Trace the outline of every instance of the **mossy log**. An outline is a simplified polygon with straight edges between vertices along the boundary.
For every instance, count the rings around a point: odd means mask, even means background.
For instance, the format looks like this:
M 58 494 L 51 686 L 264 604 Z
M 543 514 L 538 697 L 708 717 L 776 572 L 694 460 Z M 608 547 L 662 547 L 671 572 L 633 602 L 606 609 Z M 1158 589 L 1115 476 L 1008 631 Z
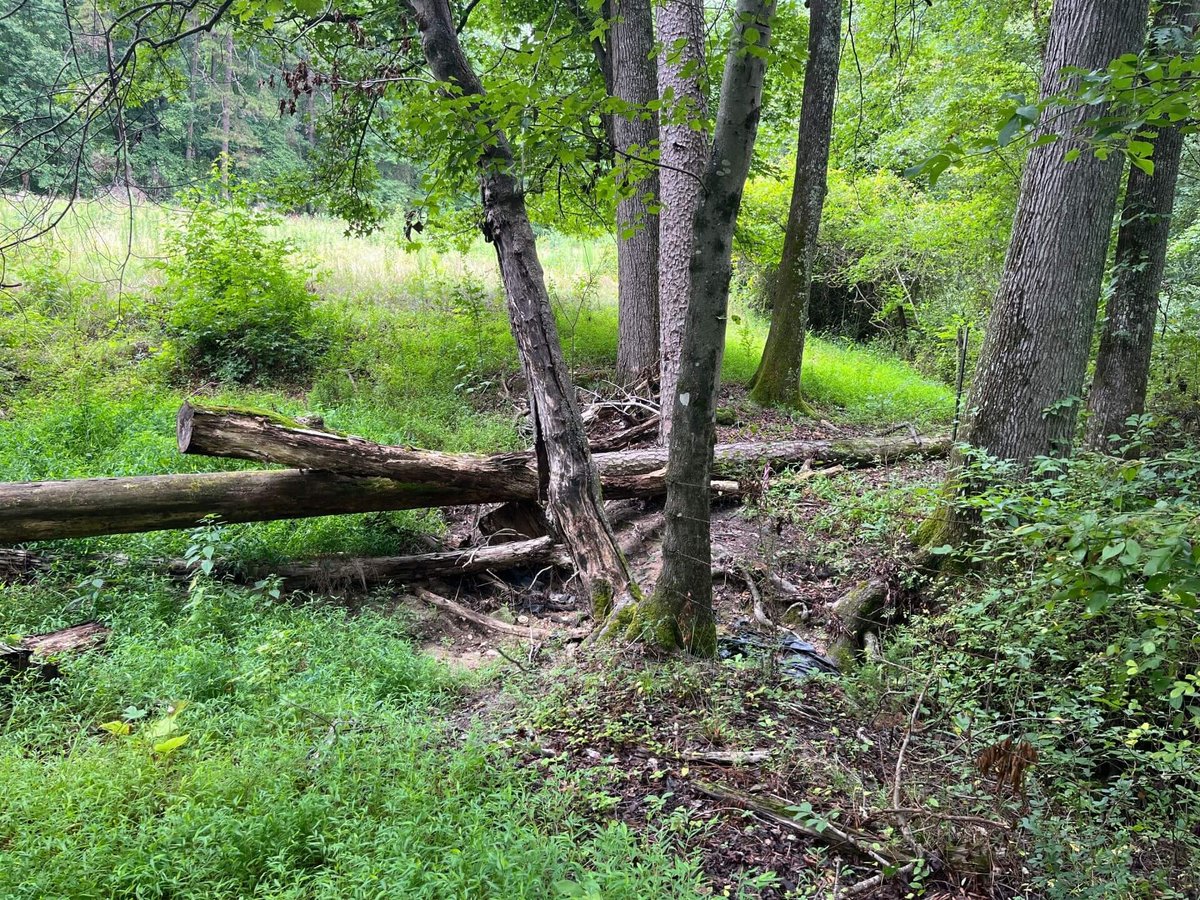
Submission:
M 878 627 L 881 623 L 881 615 L 891 596 L 891 584 L 883 579 L 871 579 L 857 584 L 840 597 L 830 608 L 838 634 L 828 649 L 828 655 L 840 663 L 846 657 L 855 653 L 862 645 L 864 633 L 871 627 Z

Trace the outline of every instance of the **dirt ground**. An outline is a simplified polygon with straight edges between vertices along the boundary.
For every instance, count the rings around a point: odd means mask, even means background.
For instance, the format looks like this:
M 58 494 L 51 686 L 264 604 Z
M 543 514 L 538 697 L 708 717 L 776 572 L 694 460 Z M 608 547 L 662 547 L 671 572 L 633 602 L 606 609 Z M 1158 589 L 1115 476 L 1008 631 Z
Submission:
M 649 701 L 640 684 L 657 682 L 665 662 L 642 658 L 636 648 L 598 649 L 573 642 L 503 636 L 412 601 L 426 651 L 450 664 L 473 670 L 494 663 L 518 689 L 542 697 L 576 684 L 540 723 L 512 728 L 522 715 L 505 692 L 489 692 L 469 714 L 510 739 L 524 763 L 554 773 L 586 771 L 587 780 L 608 785 L 604 813 L 644 832 L 674 815 L 690 823 L 684 845 L 699 849 L 716 895 L 789 896 L 970 898 L 1007 896 L 1003 849 L 1011 808 L 978 781 L 961 788 L 969 815 L 944 817 L 935 801 L 951 780 L 944 760 L 958 751 L 953 734 L 925 734 L 918 716 L 901 703 L 857 710 L 836 676 L 797 680 L 768 651 L 762 664 L 692 663 L 706 684 Z M 760 503 L 761 492 L 778 473 L 765 472 L 745 497 L 714 501 L 712 527 L 718 633 L 774 643 L 781 635 L 807 642 L 821 655 L 838 632 L 829 608 L 852 585 L 865 578 L 895 578 L 900 540 L 842 540 L 835 564 L 829 561 L 830 534 L 811 526 L 828 503 L 810 496 L 793 503 L 789 515 L 774 515 Z M 573 601 L 569 576 L 555 569 L 497 574 L 434 586 L 434 591 L 506 623 L 545 629 L 585 626 L 589 618 Z M 738 396 L 727 396 L 718 440 L 839 438 L 873 433 L 746 407 Z M 661 499 L 609 503 L 617 535 L 637 548 L 629 554 L 639 584 L 652 585 L 661 565 Z M 862 491 L 932 482 L 943 470 L 941 461 L 918 460 L 859 470 L 853 483 Z M 448 543 L 455 547 L 486 539 L 477 532 L 484 509 L 450 513 Z M 593 421 L 594 438 L 628 429 L 634 416 L 613 415 Z M 613 651 L 626 656 L 625 680 L 608 680 Z M 755 616 L 753 582 L 774 629 Z M 900 812 L 879 812 L 890 797 Z M 915 846 L 924 861 L 909 869 Z M 596 678 L 607 685 L 601 692 L 588 687 Z M 807 814 L 817 825 L 797 828 Z M 772 817 L 767 807 L 793 810 Z

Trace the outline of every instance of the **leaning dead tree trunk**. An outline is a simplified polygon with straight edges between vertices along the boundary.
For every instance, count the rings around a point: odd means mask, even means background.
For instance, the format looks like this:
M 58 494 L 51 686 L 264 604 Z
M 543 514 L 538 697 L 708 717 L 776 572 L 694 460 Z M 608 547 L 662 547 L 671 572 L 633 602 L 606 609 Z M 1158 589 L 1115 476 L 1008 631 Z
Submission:
M 339 457 L 324 447 L 313 456 L 300 447 L 286 447 L 287 434 L 278 437 L 288 456 L 256 451 L 255 459 L 299 465 L 314 471 L 252 471 L 0 484 L 0 544 L 193 527 L 207 515 L 232 523 L 404 509 L 432 508 L 537 499 L 536 461 L 532 453 L 494 457 L 459 457 L 477 461 L 481 471 L 504 472 L 491 481 L 481 480 L 472 487 L 473 475 L 462 473 L 447 483 L 444 466 L 434 465 L 423 472 L 406 459 L 400 477 L 363 477 L 351 438 Z M 854 441 L 801 441 L 723 444 L 716 450 L 716 472 L 735 477 L 752 467 L 768 465 L 776 469 L 811 461 L 839 462 L 845 465 L 869 465 L 910 456 L 945 456 L 950 442 L 945 437 L 921 439 L 858 439 Z M 596 455 L 595 463 L 604 475 L 605 491 L 610 498 L 659 495 L 666 490 L 667 450 L 653 448 Z M 514 455 L 523 459 L 524 475 L 509 463 Z M 231 447 L 228 452 L 209 446 L 208 453 L 236 456 Z M 329 474 L 331 468 L 349 471 L 351 475 Z M 313 433 L 299 430 L 298 441 Z M 367 463 L 377 473 L 377 461 Z
M 660 443 L 665 446 L 669 440 L 679 375 L 688 301 L 690 294 L 690 266 L 694 235 L 694 218 L 701 199 L 701 183 L 708 156 L 708 135 L 703 125 L 708 112 L 702 82 L 705 57 L 704 10 L 702 0 L 666 0 L 658 8 L 658 35 L 661 48 L 657 81 L 664 101 L 660 124 L 660 159 L 659 270 L 658 274 L 660 351 Z
M 1184 138 L 1182 123 L 1155 130 L 1152 173 L 1134 166 L 1130 169 L 1116 248 L 1115 283 L 1108 301 L 1093 382 L 1089 393 L 1086 444 L 1092 450 L 1107 450 L 1111 437 L 1125 438 L 1128 433 L 1127 419 L 1144 413 L 1154 332 Z M 1155 35 L 1174 26 L 1190 33 L 1198 20 L 1197 0 L 1172 0 L 1163 4 L 1155 21 Z
M 488 121 L 479 122 L 492 133 L 480 157 L 485 238 L 494 245 L 506 293 L 511 324 L 529 390 L 531 411 L 551 517 L 574 559 L 585 591 L 589 594 L 599 615 L 607 612 L 616 597 L 625 595 L 633 579 L 603 509 L 599 480 L 591 462 L 585 430 L 563 356 L 522 190 L 514 171 L 514 159 L 505 134 Z M 483 95 L 484 89 L 463 52 L 447 0 L 407 0 L 420 30 L 423 52 L 435 78 L 469 97 Z
M 652 596 L 615 610 L 605 630 L 610 635 L 623 635 L 669 649 L 684 648 L 699 655 L 713 656 L 717 647 L 713 612 L 709 482 L 716 428 L 716 399 L 724 344 L 733 232 L 757 131 L 774 0 L 739 0 L 735 12 L 715 128 L 712 154 L 704 178 L 704 194 L 694 220 L 695 242 L 691 261 L 690 298 L 682 357 L 684 361 L 675 398 L 663 398 L 675 406 L 669 449 L 662 572 Z
M 759 367 L 752 384 L 751 398 L 760 403 L 794 405 L 800 402 L 801 371 L 818 234 L 827 185 L 827 172 L 838 76 L 842 0 L 811 0 L 807 67 L 805 73 L 792 198 L 781 260 L 773 291 L 773 307 L 770 330 Z

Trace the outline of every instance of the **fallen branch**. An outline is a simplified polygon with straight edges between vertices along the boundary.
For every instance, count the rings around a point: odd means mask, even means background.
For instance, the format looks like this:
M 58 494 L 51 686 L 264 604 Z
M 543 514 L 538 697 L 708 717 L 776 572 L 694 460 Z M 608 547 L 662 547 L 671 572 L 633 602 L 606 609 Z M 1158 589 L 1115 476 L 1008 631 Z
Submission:
M 745 751 L 683 751 L 680 758 L 692 762 L 707 763 L 738 766 L 762 763 L 769 759 L 771 751 L 767 749 L 756 749 Z
M 496 633 L 520 638 L 542 640 L 555 637 L 581 639 L 589 633 L 587 629 L 573 629 L 559 630 L 511 624 L 471 609 L 456 602 L 427 590 L 418 588 L 415 593 L 418 598 L 433 606 L 466 620 L 483 629 Z
M 844 889 L 839 893 L 835 894 L 835 898 L 848 898 L 862 895 L 875 888 L 880 886 L 890 877 L 906 877 L 914 872 L 917 864 L 915 860 L 899 868 L 889 876 L 884 872 L 878 873 Z
M 836 848 L 849 850 L 889 868 L 896 864 L 896 860 L 884 855 L 882 840 L 872 835 L 842 829 L 823 818 L 820 828 L 808 825 L 793 816 L 786 801 L 769 795 L 752 796 L 736 789 L 723 787 L 700 781 L 693 781 L 690 786 L 703 795 L 745 810 L 762 819 Z

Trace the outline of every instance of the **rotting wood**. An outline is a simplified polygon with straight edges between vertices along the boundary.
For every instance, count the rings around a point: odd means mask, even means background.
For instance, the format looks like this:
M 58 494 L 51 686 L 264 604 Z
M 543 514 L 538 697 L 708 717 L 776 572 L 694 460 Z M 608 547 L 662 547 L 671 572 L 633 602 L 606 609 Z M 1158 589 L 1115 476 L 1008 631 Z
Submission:
M 29 550 L 0 548 L 0 581 L 20 578 L 46 571 L 49 567 L 49 561 Z
M 590 445 L 593 453 L 610 452 L 625 449 L 630 445 L 644 439 L 654 437 L 658 430 L 661 418 L 657 415 L 652 415 L 647 419 L 637 424 L 607 437 L 591 440 Z
M 415 484 L 435 483 L 495 490 L 503 484 L 508 488 L 506 499 L 538 498 L 537 464 L 532 451 L 494 455 L 447 454 L 435 451 L 382 445 L 359 438 L 296 427 L 272 414 L 224 408 L 201 407 L 185 401 L 177 416 L 177 444 L 182 453 L 243 459 L 347 475 L 390 478 Z M 751 441 L 715 445 L 713 477 L 729 479 L 745 467 L 783 467 L 817 461 L 849 467 L 873 465 L 902 458 L 946 456 L 951 446 L 948 437 L 908 435 L 901 437 L 868 437 L 835 440 Z M 655 475 L 647 488 L 665 480 L 668 451 L 664 448 L 646 448 L 594 454 L 593 460 L 602 477 L 607 500 L 622 495 L 613 480 L 619 477 Z M 831 469 L 814 470 L 815 474 L 831 474 Z
M 511 624 L 474 610 L 425 589 L 417 589 L 414 595 L 421 600 L 443 611 L 462 618 L 483 629 L 494 633 L 532 640 L 543 640 L 551 638 L 577 639 L 587 636 L 589 629 L 550 629 L 529 625 Z
M 472 482 L 471 475 L 445 480 L 447 454 L 434 454 L 439 460 L 410 480 L 300 470 L 227 472 L 0 484 L 0 544 L 194 527 L 207 516 L 234 523 L 405 509 L 446 507 L 534 498 L 538 494 L 532 454 L 508 454 L 498 457 L 455 457 L 457 466 L 476 460 L 484 471 L 495 472 L 498 464 L 504 475 Z M 716 446 L 714 472 L 727 477 L 766 463 L 777 469 L 817 458 L 855 466 L 914 456 L 944 456 L 949 448 L 948 438 L 863 439 L 848 441 L 739 442 Z M 606 499 L 664 493 L 666 449 L 648 448 L 595 455 L 595 462 L 604 477 Z M 354 470 L 361 454 L 344 450 L 326 461 Z M 509 461 L 520 456 L 530 476 L 520 476 Z M 413 475 L 414 460 L 404 459 L 403 467 Z M 733 486 L 718 483 L 719 490 Z M 408 451 L 416 456 L 428 451 Z
M 832 604 L 830 611 L 839 629 L 839 635 L 828 649 L 828 653 L 835 660 L 857 651 L 864 633 L 869 627 L 879 624 L 878 618 L 891 596 L 891 586 L 886 579 L 877 578 L 861 582 L 850 589 Z
M 790 830 L 835 848 L 852 851 L 881 865 L 889 868 L 897 864 L 896 858 L 885 848 L 881 839 L 869 834 L 842 828 L 823 818 L 819 829 L 803 822 L 793 816 L 786 800 L 766 794 L 752 795 L 736 789 L 700 781 L 691 781 L 691 787 L 704 796 L 746 810 L 763 820 Z
M 770 749 L 755 749 L 744 751 L 729 750 L 725 751 L 683 751 L 681 755 L 682 759 L 692 762 L 737 766 L 763 763 L 769 759 L 771 753 Z
M 217 573 L 240 574 L 245 580 L 257 580 L 273 576 L 281 578 L 285 590 L 311 590 L 332 591 L 367 587 L 386 581 L 402 582 L 440 577 L 469 575 L 537 565 L 558 564 L 567 561 L 565 551 L 549 537 L 455 550 L 405 556 L 362 558 L 322 558 L 307 562 L 273 566 L 254 566 L 239 571 L 220 563 Z M 190 567 L 182 560 L 172 561 L 170 569 L 173 575 L 190 575 Z
M 111 629 L 95 621 L 72 626 L 49 633 L 27 636 L 14 646 L 0 642 L 0 660 L 9 671 L 21 672 L 36 666 L 40 677 L 50 679 L 58 677 L 60 673 L 55 660 L 65 654 L 95 649 L 106 641 Z

